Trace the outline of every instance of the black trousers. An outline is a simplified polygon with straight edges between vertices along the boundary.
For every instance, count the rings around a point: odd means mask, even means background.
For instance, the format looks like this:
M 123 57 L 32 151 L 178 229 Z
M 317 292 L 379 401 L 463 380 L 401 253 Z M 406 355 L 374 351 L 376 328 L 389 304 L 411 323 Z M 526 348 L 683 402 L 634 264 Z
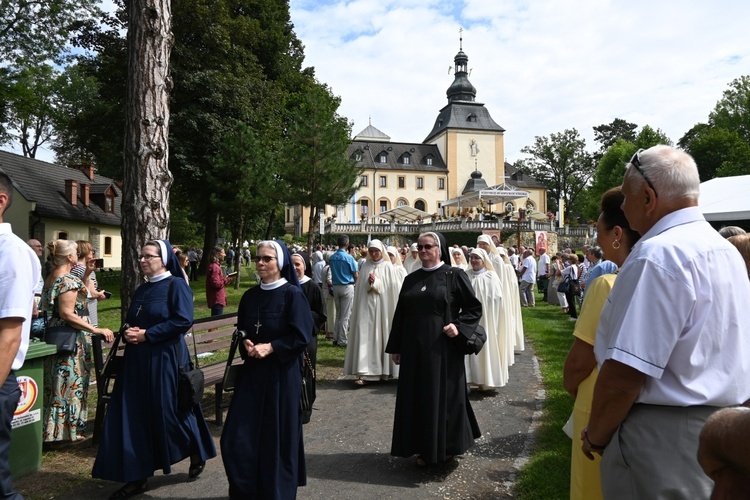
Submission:
M 11 423 L 21 395 L 21 391 L 17 381 L 15 373 L 11 371 L 0 390 L 0 438 L 0 499 L 9 500 L 23 500 L 23 496 L 13 490 L 12 480 L 9 463 L 10 453 Z
M 577 318 L 578 317 L 576 309 L 576 295 L 569 289 L 565 294 L 568 304 L 569 309 L 568 310 L 569 315 L 573 318 Z

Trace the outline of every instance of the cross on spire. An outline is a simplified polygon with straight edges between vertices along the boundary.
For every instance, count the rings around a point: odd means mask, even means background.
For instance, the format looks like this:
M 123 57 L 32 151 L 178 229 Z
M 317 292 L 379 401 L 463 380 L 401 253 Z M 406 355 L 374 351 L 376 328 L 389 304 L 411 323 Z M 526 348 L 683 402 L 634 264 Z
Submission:
M 459 37 L 460 43 L 460 50 L 462 50 L 462 34 L 463 30 L 461 26 L 459 29 L 459 33 L 460 39 Z

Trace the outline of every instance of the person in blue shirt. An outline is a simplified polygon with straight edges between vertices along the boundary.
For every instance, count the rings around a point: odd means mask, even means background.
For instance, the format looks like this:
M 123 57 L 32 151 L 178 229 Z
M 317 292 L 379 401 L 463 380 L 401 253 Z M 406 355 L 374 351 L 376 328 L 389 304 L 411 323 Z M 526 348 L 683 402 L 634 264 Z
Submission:
M 586 289 L 586 284 L 593 282 L 598 277 L 605 274 L 612 274 L 617 272 L 618 266 L 613 261 L 603 259 L 604 255 L 602 250 L 599 246 L 594 246 L 589 249 L 586 256 L 590 263 L 592 264 L 587 273 L 583 284 L 583 295 L 585 298 L 587 287 Z
M 338 238 L 338 250 L 329 258 L 329 265 L 331 270 L 336 316 L 334 330 L 333 345 L 343 347 L 347 346 L 347 334 L 354 296 L 354 285 L 358 277 L 358 265 L 354 259 L 346 250 L 349 244 L 349 237 L 341 234 Z

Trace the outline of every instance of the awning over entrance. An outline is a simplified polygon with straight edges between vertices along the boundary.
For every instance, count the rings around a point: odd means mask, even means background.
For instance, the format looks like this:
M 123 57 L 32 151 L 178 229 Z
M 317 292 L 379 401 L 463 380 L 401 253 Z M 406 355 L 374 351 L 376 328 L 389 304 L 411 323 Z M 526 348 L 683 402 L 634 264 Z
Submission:
M 426 220 L 432 217 L 430 213 L 408 206 L 400 206 L 390 210 L 382 212 L 376 215 L 375 218 L 389 218 L 393 217 L 395 220 L 404 221 L 409 221 Z

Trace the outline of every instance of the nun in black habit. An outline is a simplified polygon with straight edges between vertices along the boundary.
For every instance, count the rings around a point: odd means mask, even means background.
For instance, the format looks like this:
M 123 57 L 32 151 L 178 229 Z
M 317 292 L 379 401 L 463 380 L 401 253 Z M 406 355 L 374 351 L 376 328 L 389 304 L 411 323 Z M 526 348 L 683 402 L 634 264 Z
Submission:
M 189 351 L 183 335 L 191 329 L 193 318 L 193 297 L 178 260 L 168 240 L 146 242 L 142 249 L 139 262 L 147 281 L 136 289 L 125 320 L 130 326 L 122 335 L 126 343 L 121 371 L 116 378 L 111 399 L 107 406 L 102 436 L 92 474 L 96 478 L 127 483 L 109 497 L 115 499 L 129 498 L 145 491 L 147 478 L 153 476 L 155 470 L 161 469 L 165 474 L 171 473 L 171 465 L 190 457 L 189 478 L 196 478 L 203 470 L 206 460 L 216 456 L 215 446 L 200 406 L 195 404 L 188 412 L 178 409 L 177 393 L 180 367 L 187 371 L 192 368 Z
M 476 328 L 482 314 L 481 303 L 476 299 L 469 279 L 463 270 L 451 266 L 446 240 L 441 233 L 428 232 L 419 236 L 417 251 L 423 267 L 407 275 L 401 289 L 386 350 L 400 367 L 396 401 L 391 454 L 402 457 L 417 455 L 416 466 L 424 466 L 448 461 L 468 450 L 481 434 L 468 398 L 463 354 L 458 345 L 469 338 Z M 447 312 L 447 271 L 452 272 L 451 307 Z
M 313 323 L 310 307 L 305 296 L 301 290 L 286 246 L 276 241 L 264 241 L 259 244 L 255 259 L 257 273 L 261 279 L 261 284 L 248 290 L 242 297 L 238 311 L 238 328 L 247 333 L 239 350 L 245 360 L 239 374 L 221 438 L 221 453 L 229 483 L 229 496 L 233 499 L 291 499 L 296 497 L 297 487 L 306 485 L 306 475 L 300 402 L 302 355 L 311 338 Z

